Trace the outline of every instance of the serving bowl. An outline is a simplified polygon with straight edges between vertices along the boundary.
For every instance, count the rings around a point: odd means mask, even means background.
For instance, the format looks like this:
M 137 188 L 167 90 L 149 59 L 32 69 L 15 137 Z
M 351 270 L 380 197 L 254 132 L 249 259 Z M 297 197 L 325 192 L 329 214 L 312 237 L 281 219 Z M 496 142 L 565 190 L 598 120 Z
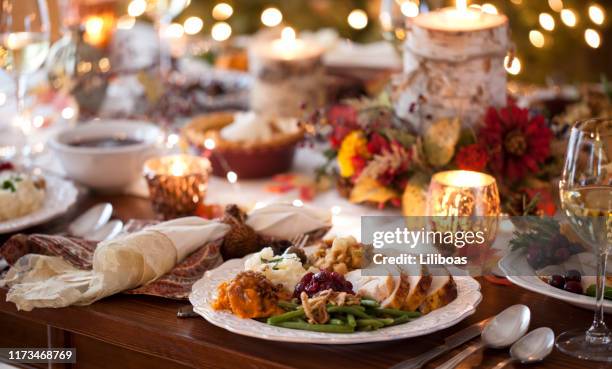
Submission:
M 224 127 L 234 122 L 234 112 L 216 112 L 197 116 L 190 121 L 183 129 L 183 135 L 192 148 L 203 156 L 207 156 L 204 144 L 207 140 L 212 140 L 215 144 L 210 156 L 214 176 L 225 177 L 230 170 L 237 174 L 240 179 L 252 179 L 268 177 L 288 171 L 292 165 L 297 145 L 305 137 L 302 129 L 292 133 L 279 133 L 269 140 L 262 142 L 232 142 L 221 139 L 219 132 Z
M 62 131 L 50 139 L 49 145 L 58 157 L 62 166 L 68 177 L 92 189 L 107 193 L 119 193 L 136 180 L 141 177 L 144 161 L 157 153 L 162 130 L 147 122 L 123 120 L 97 120 L 97 121 L 80 125 Z M 75 146 L 75 143 L 103 139 L 132 140 L 130 144 L 122 146 L 103 147 L 87 146 Z

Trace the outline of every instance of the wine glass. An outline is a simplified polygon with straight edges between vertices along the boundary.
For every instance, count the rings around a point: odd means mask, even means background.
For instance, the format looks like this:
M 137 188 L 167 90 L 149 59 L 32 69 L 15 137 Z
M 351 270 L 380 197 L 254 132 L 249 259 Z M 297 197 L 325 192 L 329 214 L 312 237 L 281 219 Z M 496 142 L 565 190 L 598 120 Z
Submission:
M 146 13 L 154 20 L 159 39 L 159 69 L 162 75 L 163 76 L 167 75 L 171 69 L 171 58 L 169 50 L 166 44 L 164 34 L 174 18 L 178 15 L 190 4 L 190 0 L 146 0 Z
M 612 362 L 612 334 L 604 322 L 603 306 L 607 259 L 612 247 L 612 118 L 609 119 L 592 119 L 576 123 L 571 131 L 562 179 L 559 183 L 562 207 L 573 229 L 583 241 L 591 245 L 597 261 L 596 296 L 596 309 L 593 323 L 587 331 L 572 331 L 561 334 L 557 339 L 557 346 L 560 351 L 582 359 Z
M 9 138 L 3 137 L 4 144 L 12 142 L 15 146 L 18 139 L 25 137 L 25 142 L 22 148 L 19 148 L 20 154 L 27 156 L 31 149 L 27 143 L 28 137 L 38 123 L 30 119 L 25 108 L 25 100 L 27 88 L 27 78 L 41 67 L 45 61 L 49 50 L 50 36 L 50 26 L 46 0 L 0 0 L 0 44 L 4 49 L 6 53 L 0 60 L 0 66 L 14 78 L 17 107 L 17 115 L 11 124 L 21 130 L 22 137 Z M 16 136 L 13 129 L 12 133 Z

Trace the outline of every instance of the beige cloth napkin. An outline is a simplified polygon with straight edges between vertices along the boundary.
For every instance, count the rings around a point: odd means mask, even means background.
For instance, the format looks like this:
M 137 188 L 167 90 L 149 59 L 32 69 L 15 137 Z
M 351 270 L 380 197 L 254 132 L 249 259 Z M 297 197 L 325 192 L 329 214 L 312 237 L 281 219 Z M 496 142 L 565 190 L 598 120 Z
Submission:
M 317 230 L 331 226 L 331 213 L 328 211 L 307 206 L 297 207 L 292 204 L 284 203 L 274 203 L 261 208 L 253 210 L 248 216 L 246 223 L 257 232 L 266 236 L 282 239 L 291 239 L 297 235 L 304 234 Z
M 195 217 L 186 217 L 158 224 L 132 234 L 128 234 L 99 244 L 93 256 L 93 269 L 89 271 L 78 270 L 59 257 L 29 254 L 19 259 L 0 283 L 10 287 L 6 300 L 16 303 L 18 309 L 29 311 L 34 308 L 49 307 L 63 307 L 71 305 L 87 305 L 107 296 L 146 284 L 169 272 L 174 266 L 199 247 L 205 244 L 222 238 L 230 227 L 217 221 L 210 221 Z

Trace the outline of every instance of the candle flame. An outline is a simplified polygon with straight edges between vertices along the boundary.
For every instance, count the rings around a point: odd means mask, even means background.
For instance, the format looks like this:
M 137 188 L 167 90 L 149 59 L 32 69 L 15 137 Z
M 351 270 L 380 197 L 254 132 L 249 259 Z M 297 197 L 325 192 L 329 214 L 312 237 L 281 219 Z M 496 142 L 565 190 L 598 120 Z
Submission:
M 296 34 L 295 30 L 291 27 L 284 27 L 281 33 L 281 39 L 287 41 L 296 39 Z
M 467 11 L 468 6 L 467 5 L 467 0 L 456 0 L 456 9 L 461 12 L 463 12 Z
M 181 176 L 185 174 L 187 170 L 187 165 L 184 161 L 179 158 L 179 159 L 173 161 L 170 167 L 170 173 L 174 176 Z

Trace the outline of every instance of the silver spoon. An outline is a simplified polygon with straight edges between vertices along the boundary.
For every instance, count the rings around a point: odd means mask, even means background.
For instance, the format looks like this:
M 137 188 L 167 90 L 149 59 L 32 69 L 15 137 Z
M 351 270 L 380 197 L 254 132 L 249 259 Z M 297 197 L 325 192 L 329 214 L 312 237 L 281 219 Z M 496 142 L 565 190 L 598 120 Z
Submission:
M 122 221 L 118 220 L 112 220 L 85 236 L 86 239 L 100 242 L 103 241 L 109 240 L 113 238 L 119 234 L 122 230 L 124 225 Z
M 78 237 L 85 238 L 87 235 L 96 230 L 108 222 L 112 216 L 113 208 L 110 203 L 101 203 L 90 208 L 72 222 L 70 224 L 67 230 L 70 235 Z
M 543 327 L 534 330 L 523 337 L 511 346 L 510 351 L 511 358 L 505 360 L 497 364 L 493 369 L 501 369 L 512 362 L 516 361 L 525 364 L 539 362 L 548 356 L 552 351 L 554 346 L 555 338 L 554 332 L 549 327 Z
M 497 315 L 484 327 L 480 341 L 470 346 L 437 368 L 440 369 L 453 369 L 465 359 L 478 350 L 484 347 L 497 348 L 504 348 L 509 346 L 525 335 L 528 329 L 530 321 L 530 311 L 528 307 L 519 303 L 508 308 Z

